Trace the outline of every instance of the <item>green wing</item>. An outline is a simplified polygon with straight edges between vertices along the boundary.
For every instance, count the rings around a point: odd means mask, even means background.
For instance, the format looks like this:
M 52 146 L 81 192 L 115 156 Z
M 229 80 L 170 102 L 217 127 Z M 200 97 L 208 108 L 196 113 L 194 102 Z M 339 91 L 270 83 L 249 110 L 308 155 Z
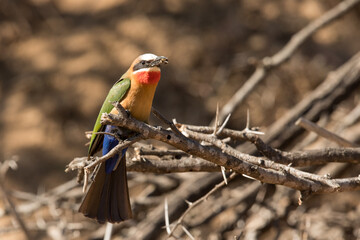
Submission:
M 105 126 L 101 125 L 100 121 L 103 113 L 109 113 L 114 107 L 112 103 L 117 101 L 121 101 L 129 90 L 131 81 L 129 78 L 125 78 L 117 81 L 110 90 L 102 106 L 96 121 L 91 138 L 88 152 L 89 156 L 93 155 L 102 148 L 102 145 L 103 135 L 99 135 L 95 134 L 94 133 L 103 131 L 105 130 Z

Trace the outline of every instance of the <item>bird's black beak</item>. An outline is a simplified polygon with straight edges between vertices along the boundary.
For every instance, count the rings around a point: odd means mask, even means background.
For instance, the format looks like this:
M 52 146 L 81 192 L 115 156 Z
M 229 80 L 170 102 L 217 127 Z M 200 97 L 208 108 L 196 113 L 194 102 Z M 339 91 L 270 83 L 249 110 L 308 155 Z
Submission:
M 158 56 L 155 60 L 150 63 L 150 67 L 155 67 L 155 66 L 159 67 L 162 64 L 166 64 L 168 63 L 168 59 L 166 57 L 162 56 Z

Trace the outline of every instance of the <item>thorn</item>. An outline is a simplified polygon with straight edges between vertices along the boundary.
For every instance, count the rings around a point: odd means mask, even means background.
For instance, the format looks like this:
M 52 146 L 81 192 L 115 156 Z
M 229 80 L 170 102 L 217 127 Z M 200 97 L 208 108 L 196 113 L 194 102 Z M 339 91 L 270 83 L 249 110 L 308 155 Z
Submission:
M 247 117 L 246 128 L 244 129 L 250 129 L 250 126 L 249 128 L 250 124 L 250 116 L 249 109 L 247 109 Z
M 217 131 L 218 131 L 219 123 L 218 124 L 219 118 L 219 104 L 217 101 L 216 113 L 214 125 L 214 130 L 213 135 L 216 135 Z
M 195 239 L 187 229 L 182 225 L 182 228 L 183 230 L 186 234 L 191 240 L 195 240 Z
M 226 185 L 228 184 L 226 174 L 225 170 L 226 171 L 225 167 L 221 166 L 221 170 L 224 181 Z
M 241 175 L 244 177 L 252 180 L 256 180 L 256 181 L 258 180 L 254 178 L 244 174 Z
M 166 230 L 169 235 L 170 235 L 171 231 L 169 221 L 168 206 L 167 196 L 166 198 L 165 196 L 164 202 L 164 206 L 165 222 Z
M 190 207 L 193 203 L 187 200 L 185 200 L 185 201 Z
M 227 124 L 231 116 L 231 113 L 229 113 L 221 126 L 216 133 L 216 135 L 220 134 Z
M 260 131 L 257 131 L 245 128 L 244 130 L 248 133 L 250 133 L 258 135 L 265 135 L 265 133 Z
M 181 132 L 184 136 L 188 138 L 189 136 L 189 134 L 185 131 L 181 131 Z

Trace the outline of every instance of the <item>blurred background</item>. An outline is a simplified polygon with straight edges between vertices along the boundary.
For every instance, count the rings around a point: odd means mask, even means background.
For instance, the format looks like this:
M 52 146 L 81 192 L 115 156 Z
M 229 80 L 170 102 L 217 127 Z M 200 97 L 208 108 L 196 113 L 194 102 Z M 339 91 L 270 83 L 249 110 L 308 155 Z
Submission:
M 6 184 L 9 188 L 36 193 L 40 189 L 49 189 L 73 178 L 75 173 L 64 173 L 65 166 L 75 157 L 85 156 L 87 152 L 85 131 L 91 130 L 103 101 L 113 83 L 122 75 L 137 56 L 148 52 L 168 57 L 170 63 L 164 67 L 153 105 L 169 119 L 176 118 L 178 122 L 201 125 L 208 125 L 214 117 L 217 103 L 223 106 L 253 72 L 257 61 L 280 50 L 296 32 L 339 2 L 335 0 L 284 0 L 278 1 L 256 0 L 217 0 L 205 1 L 183 0 L 164 0 L 142 1 L 112 0 L 93 1 L 85 0 L 1 0 L 0 5 L 0 161 L 16 157 L 20 159 L 18 171 L 9 171 Z M 316 33 L 295 54 L 289 61 L 271 73 L 233 114 L 228 127 L 235 129 L 243 129 L 246 122 L 246 110 L 250 109 L 252 125 L 260 127 L 266 133 L 266 127 L 278 119 L 325 79 L 326 75 L 346 61 L 360 49 L 360 8 L 357 7 L 341 19 Z M 355 105 L 355 99 L 348 104 Z

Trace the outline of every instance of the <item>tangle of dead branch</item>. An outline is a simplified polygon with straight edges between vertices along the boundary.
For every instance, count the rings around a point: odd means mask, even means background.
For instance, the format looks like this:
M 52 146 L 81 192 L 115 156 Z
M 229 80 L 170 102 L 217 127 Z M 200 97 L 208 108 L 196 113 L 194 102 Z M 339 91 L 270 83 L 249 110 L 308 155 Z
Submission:
M 110 124 L 116 126 L 123 127 L 138 133 L 144 139 L 154 139 L 166 143 L 191 155 L 208 161 L 216 165 L 222 166 L 229 170 L 251 177 L 265 183 L 277 184 L 282 185 L 302 191 L 306 191 L 310 193 L 325 193 L 347 191 L 355 191 L 360 189 L 360 179 L 358 176 L 350 178 L 338 179 L 332 179 L 327 176 L 321 176 L 303 171 L 290 166 L 292 158 L 304 164 L 310 162 L 314 155 L 328 162 L 347 162 L 360 163 L 359 149 L 349 148 L 350 149 L 343 148 L 320 151 L 297 153 L 293 154 L 289 153 L 285 154 L 262 143 L 264 156 L 260 157 L 247 154 L 238 151 L 223 141 L 212 134 L 207 134 L 191 131 L 185 128 L 180 128 L 183 134 L 159 127 L 154 127 L 141 122 L 128 115 L 119 103 L 114 105 L 119 111 L 119 115 L 103 114 L 102 119 L 102 124 Z M 248 135 L 245 130 L 243 134 L 245 140 L 252 140 L 252 142 L 257 142 L 261 141 L 258 136 Z M 94 163 L 98 164 L 102 161 L 97 160 L 84 167 L 81 163 L 81 168 L 89 169 L 94 167 Z M 107 159 L 118 152 L 112 151 L 99 159 Z M 78 167 L 71 163 L 69 169 L 75 169 Z M 274 154 L 268 154 L 269 152 L 276 153 L 274 158 Z M 119 152 L 123 147 L 118 148 Z M 261 145 L 257 143 L 258 148 Z M 119 145 L 124 146 L 121 142 Z

